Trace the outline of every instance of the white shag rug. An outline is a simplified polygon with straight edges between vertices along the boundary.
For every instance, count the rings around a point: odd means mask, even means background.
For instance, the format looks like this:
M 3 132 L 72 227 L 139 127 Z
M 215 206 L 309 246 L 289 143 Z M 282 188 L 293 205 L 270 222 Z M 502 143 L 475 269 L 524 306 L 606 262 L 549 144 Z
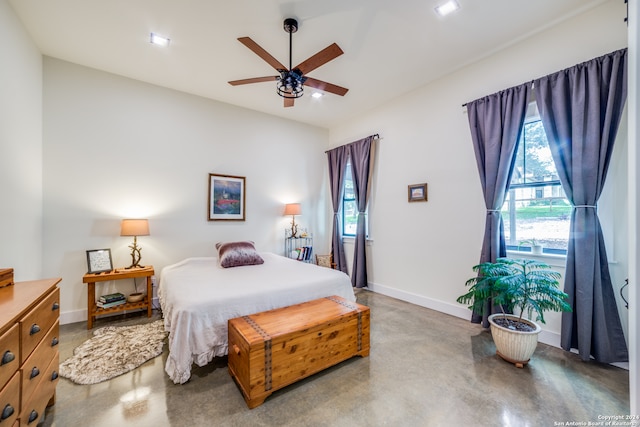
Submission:
M 67 378 L 76 383 L 85 385 L 99 383 L 123 374 L 136 368 L 145 362 L 161 354 L 163 350 L 164 341 L 167 334 L 164 329 L 164 320 L 159 320 L 150 323 L 141 325 L 115 327 L 117 326 L 103 327 L 93 332 L 94 336 L 75 349 L 74 355 L 60 364 L 59 369 L 60 376 Z

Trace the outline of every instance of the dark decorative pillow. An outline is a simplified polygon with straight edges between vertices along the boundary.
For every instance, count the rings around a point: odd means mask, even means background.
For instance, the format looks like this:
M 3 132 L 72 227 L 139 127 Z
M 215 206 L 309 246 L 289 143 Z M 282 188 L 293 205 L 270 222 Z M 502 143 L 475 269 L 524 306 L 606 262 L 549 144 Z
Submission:
M 257 252 L 254 246 L 254 243 L 250 241 L 241 241 L 237 242 L 220 242 L 215 245 L 218 252 L 218 262 L 220 266 L 224 268 L 242 266 L 263 264 L 264 261 Z

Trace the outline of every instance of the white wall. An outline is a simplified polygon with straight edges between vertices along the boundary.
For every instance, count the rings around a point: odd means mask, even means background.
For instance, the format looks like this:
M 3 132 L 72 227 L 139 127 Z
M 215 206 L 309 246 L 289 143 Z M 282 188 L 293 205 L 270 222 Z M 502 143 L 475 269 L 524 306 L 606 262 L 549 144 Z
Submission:
M 625 302 L 620 296 L 620 290 L 624 285 L 626 279 L 630 277 L 629 240 L 629 214 L 628 179 L 629 173 L 628 162 L 629 148 L 628 139 L 629 127 L 628 112 L 628 105 L 624 110 L 614 148 L 606 182 L 600 199 L 598 203 L 598 212 L 603 230 L 609 263 L 610 273 L 624 332 L 628 344 L 630 335 L 629 326 L 629 310 L 625 306 Z M 629 286 L 622 291 L 625 298 L 629 301 Z
M 377 132 L 381 137 L 374 173 L 374 181 L 370 211 L 371 258 L 369 279 L 371 289 L 465 318 L 469 317 L 468 310 L 454 301 L 464 292 L 464 282 L 472 275 L 471 266 L 478 263 L 484 227 L 485 209 L 466 115 L 461 104 L 512 86 L 517 85 L 627 46 L 624 2 L 610 2 L 522 41 L 481 61 L 449 75 L 331 130 L 331 146 L 337 146 Z M 626 135 L 622 135 L 618 140 L 604 199 L 612 205 L 626 204 Z M 627 275 L 625 239 L 619 244 L 618 238 L 626 239 L 625 212 L 604 208 L 608 230 L 614 221 L 616 237 L 609 239 L 615 246 L 615 257 L 612 271 L 614 284 L 619 288 Z M 557 345 L 559 341 L 560 316 L 553 313 L 548 318 L 541 340 Z M 428 182 L 428 203 L 407 203 L 407 185 Z M 562 265 L 562 261 L 551 259 L 549 263 Z M 613 172 L 620 167 L 625 169 L 622 173 Z
M 15 280 L 33 280 L 41 278 L 42 266 L 42 94 L 42 57 L 22 26 L 12 9 L 5 0 L 0 0 L 0 95 L 0 241 L 0 268 L 13 268 Z
M 86 270 L 86 249 L 111 248 L 115 267 L 124 267 L 131 261 L 128 247 L 132 239 L 118 236 L 120 219 L 131 217 L 149 218 L 151 235 L 137 239 L 142 248 L 142 263 L 152 263 L 158 276 L 162 267 L 188 257 L 213 255 L 216 241 L 246 239 L 254 240 L 259 250 L 283 253 L 283 238 L 289 219 L 282 216 L 285 202 L 302 202 L 303 214 L 297 221 L 324 240 L 324 204 L 319 202 L 325 176 L 325 151 L 328 144 L 328 131 L 136 81 L 46 57 L 44 63 L 44 274 L 62 276 L 62 323 L 86 319 L 86 287 L 81 280 Z M 207 221 L 208 173 L 219 173 L 246 177 L 246 222 Z M 133 291 L 133 284 L 124 282 L 105 283 L 100 291 Z

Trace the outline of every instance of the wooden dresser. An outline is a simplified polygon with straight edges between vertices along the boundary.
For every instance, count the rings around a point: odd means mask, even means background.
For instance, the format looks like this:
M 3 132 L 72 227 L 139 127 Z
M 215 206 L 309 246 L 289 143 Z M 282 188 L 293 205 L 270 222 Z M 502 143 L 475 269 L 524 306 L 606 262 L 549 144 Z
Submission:
M 58 350 L 60 299 L 60 291 L 57 285 L 61 280 L 60 278 L 21 282 L 0 288 L 0 427 L 36 426 L 46 407 L 55 404 L 55 391 L 58 380 L 58 371 L 59 357 Z

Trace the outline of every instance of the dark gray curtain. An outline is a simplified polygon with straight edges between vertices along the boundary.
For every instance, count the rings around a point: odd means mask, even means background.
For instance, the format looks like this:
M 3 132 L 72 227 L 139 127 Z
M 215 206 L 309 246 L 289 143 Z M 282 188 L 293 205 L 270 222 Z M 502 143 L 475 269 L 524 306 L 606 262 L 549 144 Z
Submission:
M 368 283 L 367 274 L 366 251 L 366 211 L 368 200 L 370 175 L 372 168 L 373 148 L 373 143 L 374 137 L 371 136 L 352 143 L 348 145 L 350 153 L 352 174 L 353 175 L 354 193 L 358 208 L 358 216 L 355 240 L 354 255 L 351 280 L 354 287 L 359 288 L 366 287 Z
M 343 145 L 334 149 L 327 151 L 331 196 L 333 212 L 332 249 L 333 260 L 338 270 L 347 273 L 347 267 L 345 254 L 342 239 L 339 214 L 342 198 L 342 190 L 346 168 L 349 157 L 349 149 Z
M 596 206 L 604 184 L 618 127 L 626 98 L 627 86 L 626 48 L 534 81 L 534 87 L 538 108 L 561 182 L 568 198 L 574 206 L 571 221 L 564 290 L 568 295 L 574 312 L 562 314 L 561 345 L 565 350 L 577 348 L 582 359 L 589 360 L 591 356 L 602 363 L 628 361 L 628 354 L 609 273 L 607 256 Z
M 522 130 L 530 93 L 530 84 L 523 84 L 471 102 L 467 104 L 468 117 L 477 163 L 487 211 L 486 215 L 485 230 L 480 259 L 480 263 L 487 262 L 495 262 L 497 258 L 506 256 L 506 249 L 503 220 L 500 211 L 505 199 L 515 162 L 515 153 Z M 473 312 L 472 322 L 488 327 L 488 315 L 492 310 L 487 306 L 483 317 Z

